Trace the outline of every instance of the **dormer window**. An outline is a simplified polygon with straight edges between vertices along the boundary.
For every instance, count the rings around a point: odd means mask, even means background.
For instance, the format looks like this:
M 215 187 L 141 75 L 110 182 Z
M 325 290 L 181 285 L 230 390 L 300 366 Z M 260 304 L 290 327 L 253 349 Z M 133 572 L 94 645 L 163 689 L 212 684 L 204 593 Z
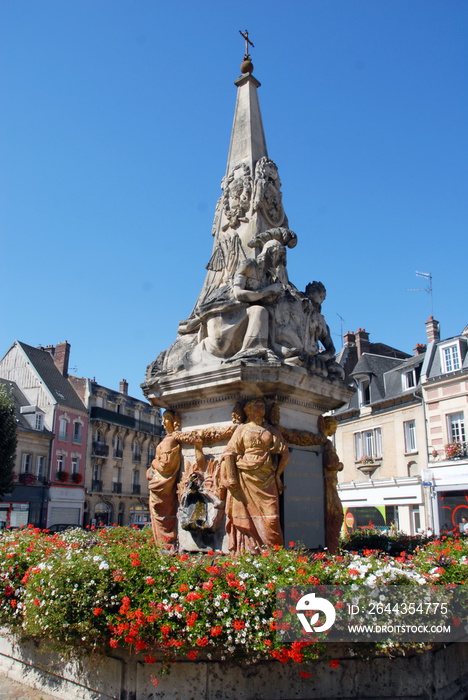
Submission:
M 370 383 L 369 378 L 365 378 L 358 380 L 358 389 L 359 405 L 360 407 L 370 405 L 371 400 L 370 399 Z
M 42 431 L 44 427 L 44 417 L 42 413 L 36 413 L 35 416 L 35 429 L 39 431 Z
M 449 345 L 445 345 L 440 348 L 441 358 L 442 372 L 447 373 L 455 371 L 461 369 L 460 349 L 459 344 L 460 343 L 456 342 Z
M 419 366 L 402 374 L 402 384 L 403 390 L 413 389 L 418 385 L 420 376 L 421 369 L 421 365 L 417 365 Z

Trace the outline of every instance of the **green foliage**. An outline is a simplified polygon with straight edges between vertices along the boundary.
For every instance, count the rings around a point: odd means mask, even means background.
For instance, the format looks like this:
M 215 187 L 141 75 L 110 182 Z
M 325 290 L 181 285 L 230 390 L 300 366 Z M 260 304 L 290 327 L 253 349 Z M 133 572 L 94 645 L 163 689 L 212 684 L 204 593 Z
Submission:
M 17 426 L 13 400 L 2 382 L 0 382 L 0 498 L 13 489 L 13 472 L 14 468 L 17 442 Z
M 385 535 L 372 528 L 362 528 L 344 537 L 340 543 L 342 551 L 362 553 L 365 550 L 370 550 L 379 551 L 395 557 L 399 556 L 402 552 L 411 553 L 415 552 L 417 548 L 430 542 L 431 538 L 421 535 L 411 536 L 403 534 L 392 536 Z
M 46 642 L 62 654 L 93 653 L 111 653 L 115 649 L 126 649 L 142 655 L 146 661 L 206 658 L 254 663 L 272 658 L 285 663 L 304 663 L 327 655 L 326 645 L 315 640 L 284 645 L 280 633 L 287 623 L 278 609 L 277 594 L 281 588 L 322 584 L 364 586 L 401 584 L 418 588 L 430 584 L 466 583 L 468 578 L 468 538 L 437 540 L 409 555 L 403 552 L 397 558 L 365 548 L 362 555 L 350 552 L 333 557 L 323 553 L 309 553 L 299 548 L 265 550 L 259 555 L 226 556 L 220 553 L 168 555 L 166 551 L 155 546 L 150 532 L 118 527 L 92 531 L 70 530 L 52 535 L 29 526 L 22 530 L 6 530 L 0 536 L 0 622 L 18 633 Z M 386 652 L 395 655 L 424 650 L 425 644 L 389 642 L 354 646 L 352 654 L 379 655 Z

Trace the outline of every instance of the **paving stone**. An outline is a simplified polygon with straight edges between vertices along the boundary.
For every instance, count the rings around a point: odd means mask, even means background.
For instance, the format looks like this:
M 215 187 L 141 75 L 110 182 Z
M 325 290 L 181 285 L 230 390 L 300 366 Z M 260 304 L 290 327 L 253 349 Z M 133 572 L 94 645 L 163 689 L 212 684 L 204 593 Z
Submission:
M 55 700 L 57 699 L 41 690 L 35 689 L 13 680 L 2 674 L 0 674 L 0 700 Z

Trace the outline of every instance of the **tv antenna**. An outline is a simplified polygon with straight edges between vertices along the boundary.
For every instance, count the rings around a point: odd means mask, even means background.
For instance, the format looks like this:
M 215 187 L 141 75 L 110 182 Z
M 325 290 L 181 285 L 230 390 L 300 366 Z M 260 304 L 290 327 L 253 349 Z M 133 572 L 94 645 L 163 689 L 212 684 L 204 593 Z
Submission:
M 340 327 L 341 337 L 341 342 L 343 346 L 343 324 L 345 323 L 345 319 L 339 314 L 336 311 L 336 315 L 340 318 L 341 323 Z
M 431 273 L 427 273 L 418 271 L 415 271 L 416 276 L 421 277 L 427 280 L 427 287 L 423 288 L 415 288 L 407 289 L 407 291 L 422 291 L 426 292 L 430 294 L 430 316 L 433 317 L 433 296 L 432 277 Z

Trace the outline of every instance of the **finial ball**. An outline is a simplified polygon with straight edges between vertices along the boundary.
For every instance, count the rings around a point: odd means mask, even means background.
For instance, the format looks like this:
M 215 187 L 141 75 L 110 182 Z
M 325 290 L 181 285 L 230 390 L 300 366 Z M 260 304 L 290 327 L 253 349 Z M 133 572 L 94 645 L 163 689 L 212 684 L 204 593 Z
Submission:
M 241 65 L 241 73 L 244 74 L 252 74 L 254 69 L 254 67 L 250 59 L 245 59 Z

